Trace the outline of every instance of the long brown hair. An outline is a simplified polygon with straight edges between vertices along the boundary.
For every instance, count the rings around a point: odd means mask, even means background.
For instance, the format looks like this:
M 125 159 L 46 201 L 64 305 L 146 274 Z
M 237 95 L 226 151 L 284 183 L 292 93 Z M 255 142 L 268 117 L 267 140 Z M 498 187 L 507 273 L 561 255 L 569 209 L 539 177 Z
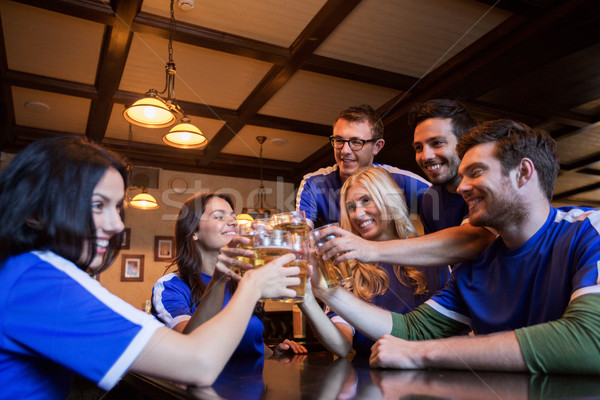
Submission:
M 370 194 L 374 203 L 381 213 L 381 221 L 391 224 L 393 236 L 398 239 L 405 239 L 416 235 L 416 231 L 409 217 L 408 210 L 402 190 L 398 187 L 390 173 L 381 167 L 370 167 L 350 176 L 345 182 L 342 188 L 340 198 L 340 226 L 344 229 L 360 235 L 352 226 L 346 207 L 346 195 L 351 186 L 358 184 L 362 185 Z M 356 295 L 366 300 L 385 293 L 389 286 L 389 275 L 376 264 L 356 263 L 353 288 Z M 427 278 L 423 273 L 412 267 L 394 265 L 393 269 L 396 277 L 403 285 L 414 288 L 414 294 L 418 296 L 427 292 Z
M 175 265 L 180 277 L 191 289 L 194 303 L 198 304 L 206 289 L 206 285 L 201 282 L 200 273 L 203 263 L 201 254 L 196 247 L 196 244 L 193 238 L 198 229 L 200 220 L 205 211 L 207 203 L 211 199 L 216 197 L 225 200 L 234 209 L 233 199 L 228 195 L 223 193 L 204 193 L 197 194 L 187 199 L 179 210 L 175 227 L 175 239 L 176 255 L 171 264 L 167 266 L 167 270 Z M 231 280 L 232 290 L 235 290 L 235 281 Z

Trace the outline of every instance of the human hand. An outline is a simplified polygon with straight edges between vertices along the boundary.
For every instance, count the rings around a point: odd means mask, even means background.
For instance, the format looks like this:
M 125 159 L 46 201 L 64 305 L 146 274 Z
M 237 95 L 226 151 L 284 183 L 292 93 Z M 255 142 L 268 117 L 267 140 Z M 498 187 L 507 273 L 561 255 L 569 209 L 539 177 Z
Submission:
M 294 353 L 295 354 L 305 354 L 308 352 L 306 348 L 302 345 L 292 340 L 286 339 L 284 341 L 275 346 L 274 351 L 276 353 L 281 353 L 286 351 L 290 351 Z
M 336 237 L 326 242 L 317 249 L 317 253 L 322 255 L 323 258 L 332 260 L 334 264 L 353 259 L 365 263 L 377 261 L 377 242 L 366 240 L 348 231 L 336 226 L 332 226 L 322 230 L 319 234 L 320 237 L 331 235 L 335 235 Z
M 242 281 L 246 281 L 259 289 L 262 298 L 287 297 L 296 297 L 296 291 L 287 287 L 291 286 L 300 285 L 300 280 L 299 276 L 300 271 L 300 267 L 285 267 L 285 264 L 289 263 L 295 259 L 293 252 L 279 257 L 259 268 L 252 269 L 246 272 Z
M 311 300 L 323 293 L 335 289 L 333 288 L 329 288 L 320 270 L 317 266 L 318 264 L 313 264 L 314 261 L 309 261 L 309 264 L 307 266 L 307 277 L 311 277 L 306 282 L 305 297 L 304 304 Z
M 242 261 L 237 257 L 254 258 L 254 252 L 237 246 L 239 245 L 248 244 L 250 240 L 242 236 L 236 236 L 231 240 L 227 246 L 221 248 L 217 257 L 217 262 L 214 274 L 226 276 L 235 280 L 239 280 L 242 278 L 234 271 L 230 268 L 237 268 L 243 270 L 248 270 L 253 268 L 253 265 Z
M 408 341 L 389 335 L 384 335 L 371 347 L 371 354 L 369 360 L 371 367 L 378 368 L 417 369 L 424 367 L 418 360 L 420 347 L 415 346 L 415 342 Z M 424 342 L 417 342 L 421 344 Z

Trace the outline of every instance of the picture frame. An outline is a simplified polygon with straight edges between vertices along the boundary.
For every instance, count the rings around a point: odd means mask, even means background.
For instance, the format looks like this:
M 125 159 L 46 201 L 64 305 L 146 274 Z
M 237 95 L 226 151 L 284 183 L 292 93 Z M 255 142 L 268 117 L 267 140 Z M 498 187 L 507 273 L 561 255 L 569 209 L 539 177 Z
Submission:
M 144 271 L 144 255 L 127 255 L 123 254 L 122 257 L 121 281 L 143 281 Z
M 154 247 L 154 261 L 167 261 L 172 259 L 175 255 L 175 251 L 174 236 L 155 236 Z
M 121 250 L 129 250 L 130 248 L 131 229 L 129 228 L 125 228 L 123 232 L 123 236 L 121 244 Z

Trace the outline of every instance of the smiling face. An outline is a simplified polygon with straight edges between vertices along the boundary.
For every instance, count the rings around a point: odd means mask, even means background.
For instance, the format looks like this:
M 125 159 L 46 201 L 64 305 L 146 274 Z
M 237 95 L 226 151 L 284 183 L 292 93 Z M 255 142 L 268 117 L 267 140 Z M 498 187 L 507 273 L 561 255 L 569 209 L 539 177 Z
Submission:
M 452 120 L 449 118 L 431 118 L 422 122 L 415 127 L 413 146 L 417 163 L 433 184 L 446 187 L 449 191 L 454 192 L 459 182 L 457 173 L 460 160 L 456 152 L 457 139 L 453 132 Z
M 495 155 L 495 141 L 474 146 L 465 153 L 458 172 L 462 180 L 457 190 L 463 197 L 469 208 L 469 222 L 475 226 L 488 226 L 501 231 L 503 227 L 520 225 L 525 218 L 526 211 L 519 199 L 516 170 L 510 171 L 508 175 L 504 174 L 503 168 L 499 160 Z
M 195 235 L 201 247 L 206 250 L 218 251 L 222 247 L 226 246 L 236 234 L 237 222 L 235 218 L 235 214 L 230 205 L 227 201 L 219 197 L 213 197 L 208 200 L 203 214 L 200 219 L 198 229 Z
M 108 168 L 94 189 L 91 201 L 93 219 L 96 231 L 94 240 L 96 255 L 88 267 L 92 271 L 97 269 L 101 266 L 108 247 L 110 238 L 124 230 L 124 226 L 121 216 L 124 194 L 124 184 L 123 179 L 118 171 L 113 168 Z M 88 247 L 86 242 L 81 260 L 87 259 L 87 251 Z
M 341 149 L 334 149 L 334 154 L 336 162 L 339 168 L 340 176 L 343 181 L 356 172 L 373 164 L 374 157 L 381 149 L 385 143 L 383 139 L 379 139 L 378 141 L 374 142 L 365 143 L 362 149 L 358 150 L 352 150 L 347 142 Z M 358 139 L 369 140 L 373 138 L 372 130 L 367 122 L 350 122 L 340 118 L 335 124 L 333 130 L 333 136 L 345 139 Z
M 365 187 L 362 184 L 356 183 L 349 187 L 346 193 L 345 203 L 348 217 L 352 226 L 364 239 L 376 241 L 390 240 L 394 238 L 391 221 L 383 221 L 381 212 L 375 203 L 372 197 Z

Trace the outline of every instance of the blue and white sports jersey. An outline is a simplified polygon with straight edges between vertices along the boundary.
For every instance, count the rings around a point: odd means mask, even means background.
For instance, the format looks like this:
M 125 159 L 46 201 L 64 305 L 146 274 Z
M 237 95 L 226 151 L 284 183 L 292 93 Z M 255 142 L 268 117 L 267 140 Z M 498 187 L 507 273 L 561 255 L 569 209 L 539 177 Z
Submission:
M 197 307 L 193 301 L 192 294 L 190 287 L 181 279 L 177 273 L 169 273 L 158 280 L 155 284 L 152 291 L 152 314 L 171 328 L 182 322 L 190 319 Z M 262 322 L 256 315 L 252 315 L 249 321 L 248 325 L 240 343 L 232 356 L 260 355 L 264 355 L 264 344 L 262 336 L 264 327 Z M 223 308 L 227 305 L 233 295 L 228 281 L 225 288 L 224 297 Z M 201 279 L 206 286 L 210 282 L 211 276 L 203 273 L 200 273 Z
M 405 285 L 398 280 L 395 274 L 393 265 L 389 264 L 380 263 L 379 268 L 386 272 L 390 280 L 389 286 L 384 294 L 376 296 L 370 301 L 370 303 L 387 310 L 398 313 L 405 314 L 416 308 L 444 287 L 450 276 L 450 270 L 448 266 L 440 267 L 424 267 L 414 268 L 426 275 L 427 283 L 427 292 L 418 296 L 414 294 L 415 287 Z M 359 332 L 355 331 L 353 338 L 353 347 L 359 355 L 369 355 L 372 347 L 375 342 L 370 339 Z M 335 313 L 331 312 L 327 315 L 335 322 L 348 323 Z
M 468 206 L 460 194 L 449 192 L 445 187 L 437 185 L 432 185 L 423 196 L 419 210 L 420 219 L 423 225 L 425 234 L 433 233 L 447 228 L 459 226 L 469 217 Z
M 551 208 L 548 219 L 533 237 L 516 249 L 506 249 L 501 238 L 497 238 L 478 259 L 473 262 L 458 264 L 447 287 L 425 303 L 446 316 L 469 325 L 480 334 L 511 330 L 559 319 L 572 299 L 585 294 L 600 293 L 600 211 L 587 208 Z
M 315 227 L 339 221 L 340 209 L 340 194 L 343 183 L 340 178 L 338 165 L 320 169 L 304 176 L 298 191 L 296 201 L 296 209 L 305 211 L 307 219 L 313 220 Z M 391 173 L 394 179 L 405 195 L 407 205 L 410 213 L 417 213 L 422 196 L 429 187 L 430 183 L 414 173 L 384 164 L 374 164 L 374 166 L 382 168 Z
M 69 261 L 51 252 L 31 252 L 8 258 L 0 267 L 0 279 L 3 288 L 0 292 L 0 383 L 3 397 L 17 399 L 65 399 L 68 395 L 74 372 L 96 383 L 105 390 L 112 388 L 135 360 L 157 329 L 163 326 L 151 316 L 137 309 L 109 292 L 87 274 Z

